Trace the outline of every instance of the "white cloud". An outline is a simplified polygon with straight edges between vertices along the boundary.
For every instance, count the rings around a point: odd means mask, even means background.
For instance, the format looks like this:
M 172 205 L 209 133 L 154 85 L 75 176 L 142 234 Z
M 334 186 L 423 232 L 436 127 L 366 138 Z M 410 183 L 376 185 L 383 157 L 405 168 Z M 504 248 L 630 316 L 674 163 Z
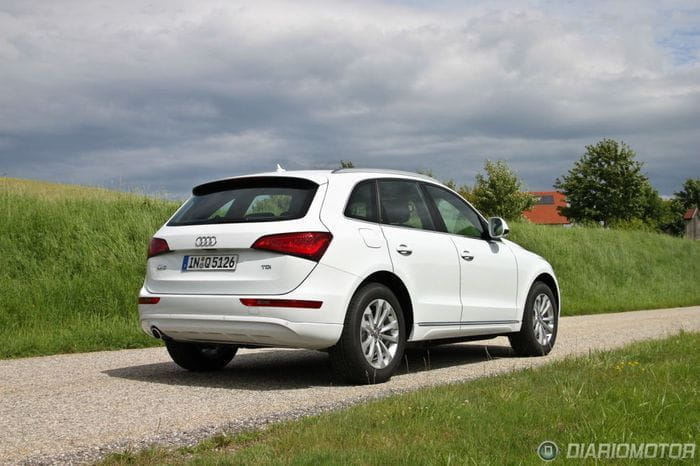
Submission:
M 371 2 L 206 2 L 160 1 L 150 2 L 10 2 L 0 8 L 0 139 L 0 168 L 12 174 L 101 184 L 118 176 L 138 183 L 146 179 L 134 169 L 135 161 L 161 168 L 149 171 L 172 190 L 184 192 L 194 163 L 202 177 L 220 176 L 222 162 L 230 172 L 268 169 L 271 162 L 282 160 L 293 167 L 335 166 L 341 158 L 375 166 L 434 169 L 437 174 L 469 181 L 485 158 L 507 158 L 533 187 L 547 187 L 583 151 L 583 145 L 604 137 L 622 138 L 633 145 L 664 193 L 672 191 L 683 178 L 700 172 L 696 148 L 700 142 L 700 66 L 697 61 L 698 11 L 691 2 L 644 2 L 576 4 L 516 2 L 469 4 L 447 3 L 412 6 Z

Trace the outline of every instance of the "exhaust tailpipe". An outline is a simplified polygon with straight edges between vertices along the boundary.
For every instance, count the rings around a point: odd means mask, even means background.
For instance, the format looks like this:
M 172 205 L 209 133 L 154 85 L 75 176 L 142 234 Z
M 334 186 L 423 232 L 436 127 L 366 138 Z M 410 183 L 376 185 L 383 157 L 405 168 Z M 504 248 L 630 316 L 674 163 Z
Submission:
M 161 332 L 159 331 L 157 327 L 153 326 L 152 325 L 151 330 L 152 334 L 154 338 L 159 339 L 161 339 L 163 336 Z

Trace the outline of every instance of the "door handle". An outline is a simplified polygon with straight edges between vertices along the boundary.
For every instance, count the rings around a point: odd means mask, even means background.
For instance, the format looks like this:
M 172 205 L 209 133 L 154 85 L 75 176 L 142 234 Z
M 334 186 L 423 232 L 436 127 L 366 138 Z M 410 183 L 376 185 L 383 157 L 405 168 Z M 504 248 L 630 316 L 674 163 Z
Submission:
M 400 244 L 397 249 L 397 252 L 402 255 L 407 256 L 411 255 L 412 254 L 412 250 L 410 249 L 408 249 L 407 245 L 403 244 Z
M 471 261 L 476 257 L 469 252 L 470 251 L 464 250 L 461 255 L 462 258 L 467 261 Z

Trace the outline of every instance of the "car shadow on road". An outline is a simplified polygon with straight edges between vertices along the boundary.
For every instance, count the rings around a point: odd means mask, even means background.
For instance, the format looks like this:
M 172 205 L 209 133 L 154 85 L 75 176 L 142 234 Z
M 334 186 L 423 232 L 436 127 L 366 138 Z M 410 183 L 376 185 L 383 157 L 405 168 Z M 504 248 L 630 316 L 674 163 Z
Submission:
M 242 350 L 226 368 L 218 372 L 202 373 L 188 372 L 169 362 L 130 366 L 102 371 L 109 376 L 150 383 L 184 386 L 264 391 L 298 389 L 323 386 L 346 386 L 345 382 L 333 373 L 327 353 L 318 351 L 281 349 L 250 352 Z M 444 368 L 477 363 L 497 358 L 514 357 L 510 347 L 482 342 L 445 345 L 422 349 L 408 349 L 395 375 L 422 372 Z

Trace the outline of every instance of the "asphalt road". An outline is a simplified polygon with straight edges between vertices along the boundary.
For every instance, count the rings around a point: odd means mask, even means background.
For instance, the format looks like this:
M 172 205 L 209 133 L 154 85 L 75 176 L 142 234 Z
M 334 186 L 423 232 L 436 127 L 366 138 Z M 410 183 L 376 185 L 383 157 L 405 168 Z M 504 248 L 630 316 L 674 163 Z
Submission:
M 348 386 L 331 376 L 327 354 L 312 351 L 271 349 L 261 350 L 241 350 L 225 371 L 211 374 L 196 374 L 183 371 L 172 363 L 163 348 L 102 352 L 0 361 L 0 463 L 49 462 L 82 462 L 96 459 L 110 451 L 142 447 L 152 442 L 176 445 L 189 444 L 223 429 L 239 429 L 262 426 L 268 423 L 346 406 L 363 400 L 427 386 L 471 379 L 543 364 L 572 355 L 585 354 L 590 351 L 618 347 L 636 340 L 659 338 L 684 330 L 700 332 L 700 308 L 695 307 L 562 318 L 557 346 L 549 356 L 542 358 L 515 358 L 505 338 L 433 348 L 428 352 L 413 352 L 407 359 L 401 373 L 385 384 L 372 386 Z

